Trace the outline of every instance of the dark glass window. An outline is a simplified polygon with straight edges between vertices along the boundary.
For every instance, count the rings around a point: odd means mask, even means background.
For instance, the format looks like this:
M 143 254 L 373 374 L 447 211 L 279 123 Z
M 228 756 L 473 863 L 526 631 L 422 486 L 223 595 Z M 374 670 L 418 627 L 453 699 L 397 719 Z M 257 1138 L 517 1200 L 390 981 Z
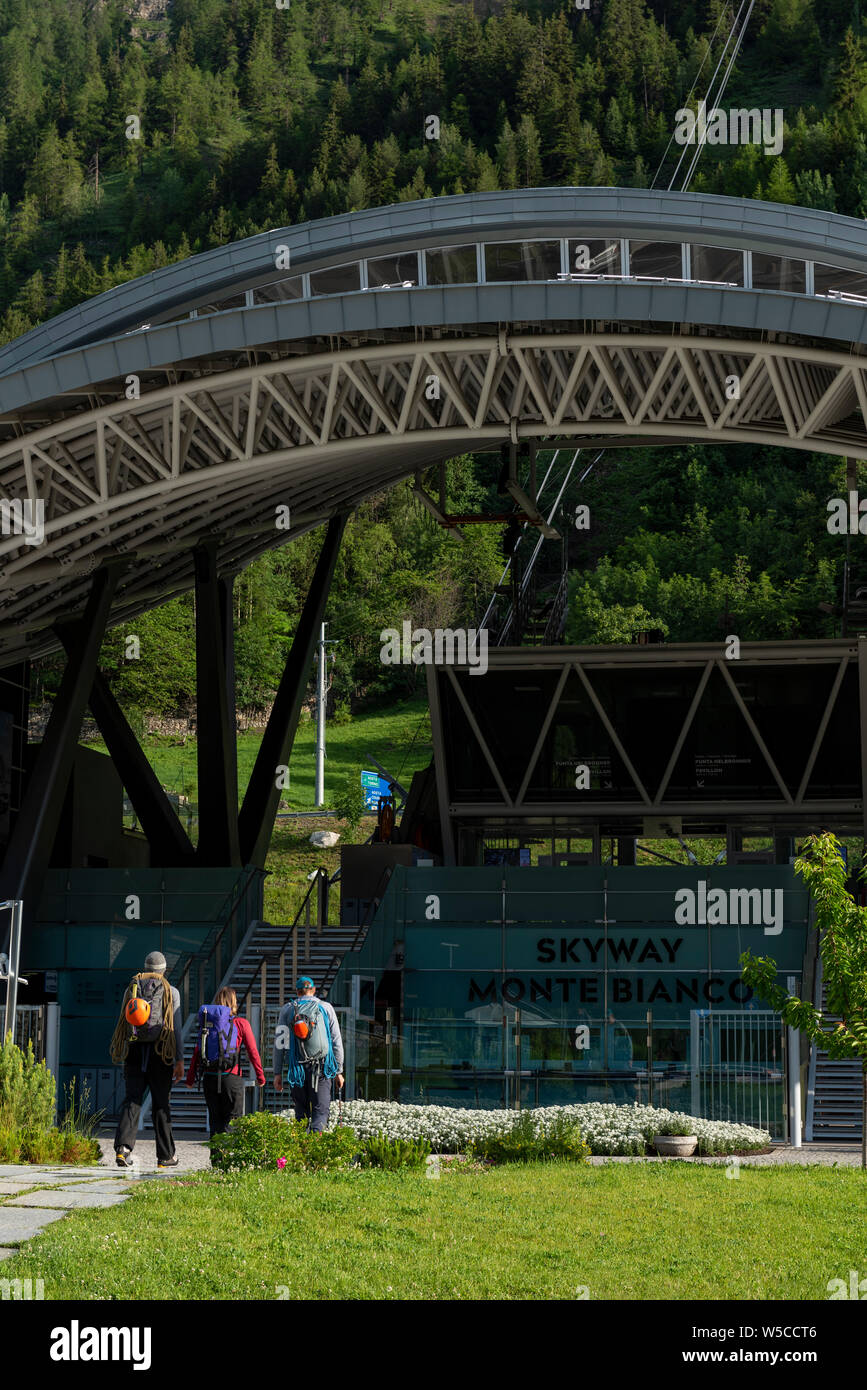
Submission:
M 773 256 L 758 252 L 752 252 L 752 283 L 754 287 L 782 290 L 802 293 L 806 293 L 806 267 L 805 262 L 787 257 Z
M 367 261 L 367 281 L 369 287 L 400 284 L 408 280 L 418 284 L 418 254 L 411 252 Z
M 594 239 L 570 239 L 568 243 L 568 269 L 571 274 L 584 273 L 590 275 L 620 275 L 621 269 L 620 244 L 616 242 Z
M 425 251 L 427 285 L 441 285 L 471 283 L 476 283 L 478 278 L 477 269 L 476 248 L 472 244 Z
M 691 245 L 691 275 L 693 279 L 698 280 L 732 283 L 742 286 L 744 282 L 743 267 L 743 253 L 739 250 L 696 244 Z
M 254 303 L 266 303 L 300 299 L 303 297 L 303 284 L 302 277 L 297 276 L 273 282 L 254 290 Z
M 311 273 L 310 278 L 311 294 L 319 296 L 349 292 L 360 289 L 360 265 L 356 263 L 338 266 Z
M 554 280 L 560 271 L 560 244 L 555 241 L 540 242 L 517 242 L 488 244 L 484 247 L 486 280 L 491 282 Z
M 682 278 L 682 255 L 680 243 L 630 241 L 630 274 L 638 276 L 646 276 L 662 278 Z
M 839 292 L 852 295 L 867 297 L 867 276 L 853 271 L 820 263 L 814 263 L 814 287 L 816 293 L 826 295 L 832 292 Z

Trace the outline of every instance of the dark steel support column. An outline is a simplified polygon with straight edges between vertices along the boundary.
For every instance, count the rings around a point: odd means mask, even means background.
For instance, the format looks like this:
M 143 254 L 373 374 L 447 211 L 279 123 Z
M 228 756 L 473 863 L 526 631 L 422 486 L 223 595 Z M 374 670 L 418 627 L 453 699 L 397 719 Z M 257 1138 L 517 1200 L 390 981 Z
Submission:
M 230 778 L 235 790 L 235 800 L 237 804 L 238 773 L 237 768 L 237 722 L 233 600 L 234 574 L 218 579 L 218 587 L 223 645 L 222 649 L 225 654 L 225 678 L 227 713 L 231 735 L 229 742 L 230 768 Z
M 858 655 L 859 719 L 862 798 L 862 831 L 864 839 L 864 852 L 867 856 L 867 636 L 860 634 L 857 645 Z M 864 1132 L 867 1133 L 867 1112 L 865 1112 Z
M 196 613 L 197 735 L 199 834 L 197 860 L 203 866 L 241 865 L 238 825 L 236 757 L 234 719 L 230 723 L 227 672 L 231 665 L 228 652 L 232 645 L 232 625 L 224 623 L 225 601 L 217 575 L 217 545 L 213 542 L 195 548 L 194 552 Z
M 260 748 L 249 782 L 240 813 L 240 840 L 243 863 L 264 867 L 280 797 L 280 790 L 276 781 L 278 767 L 287 765 L 295 734 L 333 574 L 346 521 L 346 516 L 331 518 L 317 564 Z
M 195 849 L 188 837 L 104 676 L 97 669 L 88 702 L 119 776 L 129 796 L 150 846 L 152 864 L 165 867 L 194 863 Z M 58 634 L 69 652 L 73 635 L 66 629 L 57 628 Z
M 98 658 L 121 568 L 116 565 L 100 569 L 94 578 L 83 617 L 71 627 L 69 656 L 61 683 L 7 849 L 0 878 L 0 898 L 24 900 L 25 922 L 32 920 L 56 836 L 81 726 L 97 667 Z

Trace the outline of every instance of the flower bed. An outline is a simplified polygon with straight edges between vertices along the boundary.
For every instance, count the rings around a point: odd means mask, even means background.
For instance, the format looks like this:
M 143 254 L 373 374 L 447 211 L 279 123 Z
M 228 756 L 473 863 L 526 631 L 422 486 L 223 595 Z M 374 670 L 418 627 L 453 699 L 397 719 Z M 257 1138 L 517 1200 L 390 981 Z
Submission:
M 560 1116 L 575 1121 L 594 1155 L 643 1155 L 660 1128 L 675 1122 L 686 1122 L 699 1141 L 699 1155 L 722 1155 L 766 1150 L 770 1145 L 770 1133 L 746 1125 L 695 1118 L 686 1114 L 647 1106 L 589 1103 L 539 1108 L 531 1112 L 540 1128 L 546 1129 Z M 361 1140 L 380 1133 L 391 1139 L 427 1139 L 436 1153 L 460 1153 L 483 1138 L 509 1133 L 519 1116 L 514 1110 L 487 1110 L 355 1100 L 343 1103 L 340 1124 L 351 1127 Z M 332 1104 L 330 1128 L 337 1126 L 339 1106 Z

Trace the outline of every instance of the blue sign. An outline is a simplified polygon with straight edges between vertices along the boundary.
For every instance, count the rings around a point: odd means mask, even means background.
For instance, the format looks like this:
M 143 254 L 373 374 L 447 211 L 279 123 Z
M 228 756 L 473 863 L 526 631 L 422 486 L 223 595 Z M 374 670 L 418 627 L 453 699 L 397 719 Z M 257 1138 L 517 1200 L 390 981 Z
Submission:
M 361 770 L 361 783 L 364 799 L 364 807 L 366 811 L 377 812 L 379 799 L 390 794 L 390 782 L 377 772 Z

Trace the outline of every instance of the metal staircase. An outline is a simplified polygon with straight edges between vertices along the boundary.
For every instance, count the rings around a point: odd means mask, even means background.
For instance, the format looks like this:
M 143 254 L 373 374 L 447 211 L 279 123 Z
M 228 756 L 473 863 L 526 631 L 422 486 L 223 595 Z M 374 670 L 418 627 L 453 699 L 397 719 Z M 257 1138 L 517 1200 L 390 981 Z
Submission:
M 805 1139 L 809 1142 L 834 1141 L 861 1142 L 863 1125 L 862 1063 L 857 1059 L 829 1060 L 827 1053 L 813 1045 L 810 1053 L 808 1087 L 805 1127 Z M 817 972 L 816 1001 L 828 1023 L 838 1023 L 840 1018 L 825 1013 L 827 1001 L 825 984 L 821 978 L 821 960 Z
M 322 925 L 321 917 L 327 915 L 327 889 L 323 892 L 322 878 L 328 881 L 324 870 L 320 870 L 310 887 L 292 925 L 275 925 L 262 921 L 251 922 L 224 973 L 218 973 L 214 992 L 223 985 L 234 989 L 238 999 L 238 1013 L 250 1019 L 257 1033 L 261 1007 L 281 1004 L 294 994 L 294 984 L 299 972 L 308 973 L 316 981 L 318 995 L 326 997 L 345 953 L 356 945 L 361 929 L 356 925 Z M 182 1135 L 207 1133 L 207 1108 L 200 1088 L 189 1089 L 182 1083 L 172 1088 L 172 1129 Z M 189 1066 L 195 1046 L 196 1010 L 187 1013 L 183 1029 L 185 1071 Z M 140 1132 L 152 1131 L 150 1095 L 143 1106 Z M 318 899 L 319 924 L 312 922 L 314 894 Z M 219 955 L 220 943 L 216 942 L 203 966 L 210 964 L 215 951 Z M 246 1079 L 254 1081 L 251 1067 Z

